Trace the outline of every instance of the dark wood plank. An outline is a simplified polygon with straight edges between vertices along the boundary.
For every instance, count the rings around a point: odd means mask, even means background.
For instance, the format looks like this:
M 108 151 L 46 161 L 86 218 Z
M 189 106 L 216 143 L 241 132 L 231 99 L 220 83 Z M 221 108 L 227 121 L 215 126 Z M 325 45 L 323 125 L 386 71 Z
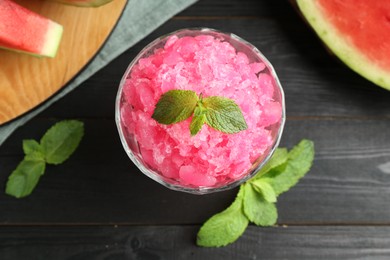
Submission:
M 185 27 L 204 26 L 236 33 L 251 42 L 260 49 L 273 64 L 279 76 L 285 92 L 288 116 L 325 116 L 348 117 L 369 117 L 390 118 L 390 92 L 382 89 L 369 82 L 353 72 L 327 53 L 325 49 L 314 35 L 298 17 L 291 16 L 286 24 L 274 19 L 239 19 L 195 20 L 171 20 L 138 44 L 119 57 L 84 83 L 76 90 L 40 115 L 40 117 L 63 117 L 113 118 L 115 98 L 120 80 L 129 63 L 142 48 L 149 42 L 161 35 Z
M 291 5 L 286 1 L 270 1 L 248 0 L 199 0 L 196 4 L 180 13 L 178 17 L 196 16 L 205 17 L 230 16 L 262 16 L 260 17 L 269 16 L 282 18 L 288 13 L 293 11 Z
M 34 194 L 26 199 L 17 200 L 0 193 L 0 225 L 31 223 L 114 223 L 143 224 L 198 224 L 229 205 L 235 195 L 236 190 L 203 196 L 199 196 L 170 191 L 141 174 L 127 157 L 120 144 L 115 124 L 112 120 L 92 120 L 85 120 L 86 128 L 85 137 L 76 153 L 65 164 L 58 166 L 49 166 Z M 323 120 L 288 120 L 282 141 L 281 146 L 291 147 L 304 137 L 314 140 L 317 153 L 313 169 L 297 186 L 279 199 L 279 223 L 311 224 L 324 223 L 361 223 L 390 224 L 390 210 L 387 199 L 390 195 L 390 175 L 389 171 L 390 141 L 388 132 L 390 120 Z M 31 138 L 38 139 L 55 120 L 35 119 L 16 132 L 0 149 L 0 190 L 3 191 L 7 177 L 22 157 L 20 143 L 22 139 Z
M 221 248 L 200 248 L 195 245 L 195 239 L 199 226 L 145 226 L 133 227 L 23 227 L 1 228 L 0 233 L 0 254 L 2 260 L 27 259 L 108 259 L 112 260 L 117 259 L 195 259 L 305 259 L 390 259 L 390 227 L 315 227 L 288 227 L 262 228 L 250 226 L 241 238 L 231 245 Z
M 165 24 L 92 77 L 76 90 L 15 132 L 0 149 L 0 259 L 246 259 L 390 259 L 390 210 L 387 199 L 390 195 L 390 136 L 388 132 L 390 125 L 390 94 L 360 77 L 329 55 L 321 43 L 286 1 L 232 0 L 201 0 Z M 237 242 L 225 248 L 211 249 L 195 247 L 195 237 L 201 223 L 230 204 L 236 194 L 235 190 L 203 196 L 197 196 L 170 191 L 141 174 L 126 156 L 120 144 L 114 121 L 114 101 L 119 81 L 129 62 L 146 44 L 161 35 L 185 27 L 209 27 L 235 33 L 256 45 L 273 63 L 285 90 L 288 119 L 281 146 L 291 147 L 302 138 L 315 140 L 316 158 L 312 171 L 293 189 L 278 199 L 279 225 L 289 224 L 287 227 L 260 228 L 251 225 Z M 86 123 L 86 135 L 77 152 L 62 166 L 49 166 L 38 187 L 30 197 L 19 200 L 4 195 L 4 185 L 9 174 L 22 158 L 21 141 L 30 138 L 39 139 L 49 126 L 63 118 L 79 118 Z

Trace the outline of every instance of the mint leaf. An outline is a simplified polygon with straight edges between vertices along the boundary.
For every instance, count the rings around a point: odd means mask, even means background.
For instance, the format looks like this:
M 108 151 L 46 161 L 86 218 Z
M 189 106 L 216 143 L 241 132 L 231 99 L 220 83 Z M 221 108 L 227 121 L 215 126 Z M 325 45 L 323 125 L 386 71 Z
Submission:
M 44 174 L 45 168 L 45 162 L 42 160 L 33 160 L 25 159 L 20 162 L 16 169 L 12 172 L 8 179 L 6 186 L 6 194 L 13 196 L 17 198 L 21 198 L 29 195 L 33 190 L 36 186 L 39 180 L 40 176 Z
M 207 113 L 207 109 L 202 105 L 202 92 L 201 94 L 196 107 L 194 111 L 194 115 L 190 125 L 190 131 L 192 136 L 196 135 L 201 129 L 206 120 L 205 114 Z
M 23 150 L 26 156 L 25 158 L 29 159 L 30 160 L 40 160 L 44 161 L 44 152 L 42 147 L 36 140 L 30 139 L 28 140 L 23 140 Z
M 190 117 L 193 113 L 198 101 L 198 96 L 194 91 L 188 90 L 170 90 L 162 95 L 156 105 L 152 118 L 158 122 L 162 124 L 171 124 L 183 121 Z
M 212 97 L 207 97 L 202 100 L 202 103 L 207 110 L 206 115 L 206 123 L 213 128 L 217 130 L 221 131 L 225 133 L 236 133 L 243 130 L 247 129 L 247 125 L 240 108 L 233 100 L 227 98 L 216 96 L 210 96 Z
M 23 140 L 23 150 L 26 155 L 29 154 L 37 152 L 43 153 L 43 150 L 39 143 L 35 140 L 31 139 L 26 139 L 28 140 Z
M 276 149 L 275 149 L 274 153 L 267 163 L 261 168 L 254 178 L 255 179 L 257 179 L 261 177 L 268 177 L 268 172 L 273 169 L 278 167 L 278 166 L 282 165 L 287 162 L 288 158 L 288 152 L 286 148 L 278 148 Z
M 41 145 L 43 149 L 45 157 L 45 161 L 50 164 L 59 164 L 63 162 L 75 151 L 79 144 L 84 134 L 84 130 L 83 123 L 79 121 L 75 120 L 66 120 L 59 122 L 50 128 L 41 139 Z
M 248 219 L 252 222 L 259 226 L 270 226 L 275 224 L 277 220 L 277 211 L 276 207 L 274 203 L 267 202 L 262 195 L 262 194 L 253 189 L 252 185 L 248 183 L 244 183 L 244 200 L 243 204 L 244 208 L 244 212 Z
M 293 186 L 309 171 L 312 165 L 314 158 L 314 145 L 312 141 L 308 140 L 303 140 L 297 145 L 289 152 L 288 159 L 285 166 L 281 168 L 281 172 L 276 175 L 272 178 L 270 182 L 276 194 L 278 195 L 289 190 Z
M 224 246 L 233 242 L 241 236 L 245 230 L 248 224 L 248 220 L 242 211 L 243 191 L 241 186 L 240 189 L 234 202 L 225 210 L 215 215 L 205 222 L 198 233 L 197 240 L 197 245 L 205 247 L 217 247 Z
M 252 181 L 251 181 L 248 183 L 252 184 L 254 189 L 258 192 L 262 194 L 264 199 L 268 202 L 269 202 L 273 203 L 277 201 L 277 198 L 275 192 L 269 182 L 271 182 L 271 179 L 262 178 Z
M 192 136 L 196 135 L 201 129 L 204 124 L 206 120 L 206 116 L 203 114 L 199 115 L 194 115 L 190 125 L 190 132 Z

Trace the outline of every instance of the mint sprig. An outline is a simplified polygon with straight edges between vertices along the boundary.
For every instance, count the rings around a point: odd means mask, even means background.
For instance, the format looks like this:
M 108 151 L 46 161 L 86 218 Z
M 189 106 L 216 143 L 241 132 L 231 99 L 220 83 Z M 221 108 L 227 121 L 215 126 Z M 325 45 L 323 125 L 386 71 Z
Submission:
M 197 241 L 197 245 L 205 247 L 216 247 L 225 246 L 237 240 L 244 232 L 250 221 L 259 226 L 270 226 L 276 223 L 278 215 L 276 205 L 277 196 L 293 187 L 310 169 L 314 159 L 314 145 L 312 141 L 308 140 L 303 140 L 289 152 L 284 148 L 278 148 L 265 166 L 250 180 L 240 185 L 239 191 L 235 200 L 230 207 L 207 220 L 198 232 Z
M 224 246 L 230 243 L 243 234 L 249 222 L 243 211 L 244 190 L 240 189 L 238 193 L 234 202 L 225 210 L 217 214 L 212 217 L 203 225 L 198 233 L 197 244 L 201 246 L 207 247 L 211 245 L 218 246 Z
M 162 95 L 156 105 L 152 118 L 158 122 L 167 125 L 183 121 L 193 116 L 190 126 L 190 131 L 191 135 L 196 135 L 201 129 L 205 123 L 216 130 L 226 133 L 237 133 L 248 128 L 241 110 L 235 101 L 224 97 L 214 96 L 203 98 L 201 93 L 200 97 L 194 91 L 188 90 L 170 90 Z
M 38 183 L 40 178 L 45 173 L 46 164 L 54 164 L 56 165 L 64 162 L 75 151 L 79 144 L 84 133 L 84 127 L 82 122 L 75 120 L 64 120 L 56 124 L 49 129 L 42 138 L 39 143 L 34 140 L 23 140 L 23 150 L 25 154 L 25 157 L 11 174 L 8 179 L 5 192 L 9 195 L 17 198 L 21 198 L 30 195 Z

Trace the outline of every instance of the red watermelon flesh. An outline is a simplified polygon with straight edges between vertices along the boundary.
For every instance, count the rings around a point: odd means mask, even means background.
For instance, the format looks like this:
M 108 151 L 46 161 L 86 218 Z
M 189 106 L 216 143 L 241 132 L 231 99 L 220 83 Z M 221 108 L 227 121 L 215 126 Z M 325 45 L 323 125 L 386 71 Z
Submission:
M 368 1 L 350 0 L 338 1 L 320 0 L 320 3 L 326 15 L 342 34 L 350 35 L 350 39 L 356 47 L 366 54 L 369 58 L 377 61 L 379 65 L 390 70 L 390 1 L 384 1 L 372 0 Z M 384 55 L 386 53 L 389 55 Z
M 390 90 L 390 1 L 386 0 L 297 0 L 298 7 L 309 23 L 324 42 L 338 57 L 352 69 L 364 77 L 378 85 Z
M 55 57 L 62 34 L 62 26 L 23 7 L 9 0 L 0 0 L 0 47 L 3 48 L 35 55 L 40 56 Z

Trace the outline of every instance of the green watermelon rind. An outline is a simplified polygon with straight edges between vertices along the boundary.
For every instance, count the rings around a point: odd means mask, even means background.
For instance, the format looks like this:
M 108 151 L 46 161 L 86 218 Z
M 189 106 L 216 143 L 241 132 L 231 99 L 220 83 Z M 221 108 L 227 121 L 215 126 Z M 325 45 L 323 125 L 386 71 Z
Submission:
M 81 7 L 98 7 L 106 4 L 113 1 L 114 0 L 91 0 L 83 2 L 78 2 L 70 0 L 50 0 L 53 1 L 58 2 L 63 4 L 76 6 Z
M 46 35 L 46 38 L 45 45 L 43 46 L 41 55 L 48 57 L 55 57 L 59 46 L 61 41 L 63 30 L 63 26 L 54 22 L 51 22 L 51 26 Z
M 388 90 L 390 90 L 390 72 L 382 68 L 377 65 L 354 46 L 352 42 L 348 40 L 346 36 L 341 34 L 330 22 L 328 22 L 316 0 L 297 0 L 297 4 L 299 9 L 307 21 L 321 39 L 338 58 L 354 71 L 375 84 Z

